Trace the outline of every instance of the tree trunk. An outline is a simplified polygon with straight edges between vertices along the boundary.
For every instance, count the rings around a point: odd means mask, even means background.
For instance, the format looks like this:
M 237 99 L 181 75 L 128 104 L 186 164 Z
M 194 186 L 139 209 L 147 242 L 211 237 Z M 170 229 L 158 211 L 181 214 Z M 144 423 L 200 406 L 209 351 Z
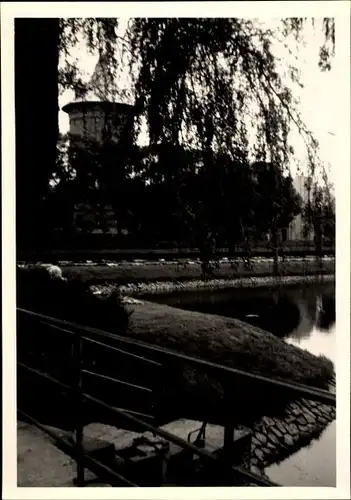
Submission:
M 277 229 L 274 228 L 272 231 L 273 254 L 273 275 L 278 277 L 279 273 L 279 248 L 278 237 L 278 233 Z
M 26 255 L 30 252 L 38 253 L 49 240 L 50 218 L 44 201 L 48 191 L 48 182 L 55 166 L 56 154 L 56 146 L 58 135 L 58 73 L 59 51 L 59 19 L 32 19 L 15 19 L 15 113 L 16 135 L 16 187 L 17 249 Z
M 323 232 L 322 230 L 320 218 L 318 216 L 314 226 L 315 237 L 316 259 L 317 264 L 317 268 L 321 273 L 323 269 L 323 235 L 322 237 Z

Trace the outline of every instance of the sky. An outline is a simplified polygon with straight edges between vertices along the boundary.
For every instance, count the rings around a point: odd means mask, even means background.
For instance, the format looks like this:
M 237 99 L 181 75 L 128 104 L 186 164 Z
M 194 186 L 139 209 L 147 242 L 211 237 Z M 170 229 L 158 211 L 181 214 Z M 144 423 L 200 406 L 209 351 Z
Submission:
M 274 45 L 273 49 L 277 56 L 283 58 L 282 71 L 284 70 L 284 61 L 291 60 L 299 67 L 301 74 L 301 80 L 304 85 L 303 89 L 294 89 L 294 93 L 300 100 L 299 110 L 303 120 L 319 142 L 320 157 L 327 171 L 330 181 L 334 184 L 335 176 L 335 156 L 337 121 L 337 108 L 333 99 L 335 92 L 335 71 L 324 72 L 320 71 L 318 64 L 318 52 L 323 40 L 323 35 L 317 20 L 316 30 L 308 23 L 303 33 L 303 43 L 298 45 L 298 52 L 296 52 L 296 43 L 292 40 L 286 40 L 293 51 L 298 57 L 298 62 L 292 60 L 286 50 L 278 42 Z M 98 57 L 89 54 L 83 42 L 72 53 L 72 57 L 79 61 L 79 67 L 88 80 L 93 73 Z M 291 165 L 291 170 L 294 175 L 299 167 L 304 173 L 306 162 L 306 151 L 298 132 L 291 132 L 290 139 L 296 153 L 297 161 Z M 66 91 L 59 99 L 60 108 L 59 119 L 60 129 L 62 133 L 68 132 L 69 126 L 68 115 L 61 110 L 64 105 L 74 100 L 74 91 Z M 124 88 L 129 89 L 128 77 L 122 72 L 118 79 L 119 85 Z M 128 19 L 120 19 L 119 35 L 123 35 Z M 268 27 L 274 27 L 278 21 L 274 19 L 263 23 Z M 146 134 L 140 137 L 140 143 L 146 143 Z M 87 98 L 93 100 L 92 96 Z

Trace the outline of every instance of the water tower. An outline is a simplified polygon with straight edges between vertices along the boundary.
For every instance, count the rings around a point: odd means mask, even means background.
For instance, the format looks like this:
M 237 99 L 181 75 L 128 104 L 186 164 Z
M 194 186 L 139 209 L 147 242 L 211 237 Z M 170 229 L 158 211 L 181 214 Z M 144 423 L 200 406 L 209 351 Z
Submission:
M 118 143 L 122 135 L 130 135 L 133 127 L 134 110 L 134 106 L 126 104 L 106 101 L 83 101 L 79 102 L 73 102 L 66 105 L 61 109 L 69 115 L 69 132 L 72 137 L 79 139 L 83 139 L 82 146 L 85 140 L 92 140 L 102 145 L 105 136 L 114 143 Z
M 123 134 L 128 136 L 132 130 L 134 113 L 135 109 L 133 105 L 116 102 L 116 84 L 114 76 L 109 67 L 109 59 L 103 54 L 101 54 L 97 63 L 89 84 L 92 90 L 84 102 L 73 102 L 68 104 L 61 109 L 69 115 L 69 129 L 71 136 L 96 141 L 101 144 L 105 137 L 117 144 Z
M 71 102 L 61 109 L 69 115 L 70 148 L 77 149 L 85 149 L 92 141 L 97 146 L 102 146 L 105 140 L 117 144 L 122 140 L 129 141 L 132 132 L 135 109 L 133 105 L 116 102 L 112 100 L 110 90 L 114 85 L 113 81 L 108 81 L 109 73 L 105 64 L 104 58 L 100 57 L 91 80 L 91 85 L 94 91 L 91 97 L 84 101 Z M 78 202 L 75 206 L 74 220 L 77 228 L 84 226 L 88 220 L 93 233 L 100 232 L 98 220 L 104 219 L 109 227 L 108 232 L 116 233 L 118 224 L 111 206 L 102 202 L 100 209 L 101 214 L 97 218 L 89 202 L 85 199 L 82 203 Z M 91 177 L 84 167 L 76 176 Z M 94 181 L 92 175 L 92 182 L 95 182 L 95 186 L 90 186 L 95 190 L 99 190 L 99 185 Z M 118 168 L 118 158 L 116 158 L 115 168 Z

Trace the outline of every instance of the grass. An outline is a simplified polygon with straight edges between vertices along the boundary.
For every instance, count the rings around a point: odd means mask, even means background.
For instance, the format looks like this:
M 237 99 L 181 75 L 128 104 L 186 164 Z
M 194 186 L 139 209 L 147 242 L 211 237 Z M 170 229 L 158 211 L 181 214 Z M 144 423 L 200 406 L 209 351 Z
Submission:
M 321 387 L 326 387 L 333 374 L 333 363 L 324 357 L 317 357 L 310 353 L 297 347 L 290 345 L 270 333 L 236 319 L 184 310 L 154 303 L 144 302 L 135 306 L 128 306 L 131 313 L 128 335 L 155 344 L 235 368 L 247 370 L 270 376 L 275 376 L 280 378 Z
M 63 275 L 69 279 L 78 279 L 90 284 L 99 284 L 107 282 L 114 282 L 120 285 L 124 285 L 129 283 L 163 281 L 182 281 L 200 279 L 204 278 L 203 277 L 200 263 L 194 262 L 194 264 L 187 264 L 151 263 L 136 265 L 129 263 L 124 263 L 115 267 L 111 267 L 107 265 L 82 265 L 78 266 L 70 265 L 66 265 L 62 266 Z M 273 263 L 269 261 L 257 262 L 253 262 L 253 269 L 246 269 L 241 262 L 235 271 L 228 263 L 221 263 L 219 269 L 214 269 L 214 278 L 220 278 L 251 277 L 272 275 L 273 269 Z M 317 266 L 316 262 L 312 261 L 305 262 L 301 261 L 287 261 L 281 266 L 282 274 L 290 276 L 308 274 L 314 274 L 317 270 Z M 326 273 L 334 273 L 335 267 L 334 261 L 325 261 L 324 266 Z

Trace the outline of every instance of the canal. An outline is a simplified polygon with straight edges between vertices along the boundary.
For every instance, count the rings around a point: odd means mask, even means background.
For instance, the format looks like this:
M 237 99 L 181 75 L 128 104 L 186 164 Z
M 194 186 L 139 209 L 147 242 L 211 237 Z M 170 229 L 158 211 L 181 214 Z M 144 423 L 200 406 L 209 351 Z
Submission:
M 144 296 L 145 299 L 179 308 L 235 318 L 248 322 L 274 334 L 288 342 L 317 355 L 324 355 L 335 363 L 336 328 L 335 323 L 335 283 L 327 283 L 315 285 L 286 286 L 255 289 L 254 288 L 208 291 L 195 291 L 152 296 Z M 320 437 L 281 462 L 268 467 L 265 472 L 274 481 L 284 486 L 336 486 L 336 421 L 332 421 L 324 431 Z

